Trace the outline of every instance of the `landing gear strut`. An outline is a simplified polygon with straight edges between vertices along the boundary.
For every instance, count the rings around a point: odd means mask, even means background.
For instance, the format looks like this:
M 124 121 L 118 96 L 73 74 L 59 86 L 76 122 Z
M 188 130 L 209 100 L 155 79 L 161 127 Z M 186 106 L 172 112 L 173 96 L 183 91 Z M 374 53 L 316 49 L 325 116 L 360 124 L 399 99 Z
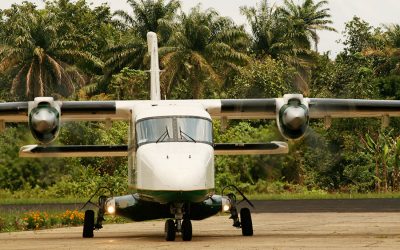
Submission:
M 106 209 L 106 205 L 107 197 L 105 196 L 101 196 L 99 197 L 98 206 L 98 210 L 96 222 L 96 224 L 94 220 L 94 214 L 95 214 L 93 210 L 86 210 L 85 213 L 83 229 L 83 238 L 93 238 L 94 234 L 93 233 L 94 230 L 98 230 L 102 228 L 103 228 L 102 223 L 104 221 L 105 221 L 104 217 Z
M 175 215 L 175 223 L 173 219 L 168 219 L 165 224 L 165 239 L 168 241 L 174 241 L 175 239 L 176 233 L 181 233 L 182 239 L 184 241 L 190 241 L 192 238 L 192 223 L 191 223 L 189 214 L 190 212 L 190 208 L 189 204 L 186 205 L 184 210 L 184 204 L 182 203 L 175 203 L 171 205 L 171 213 Z
M 83 238 L 93 238 L 94 234 L 93 233 L 94 230 L 97 230 L 103 228 L 102 224 L 104 220 L 105 222 L 104 216 L 106 212 L 106 204 L 108 200 L 107 196 L 101 195 L 98 200 L 98 204 L 91 202 L 92 198 L 102 189 L 106 189 L 110 191 L 111 194 L 111 192 L 112 191 L 105 187 L 100 187 L 84 205 L 80 210 L 81 210 L 86 207 L 86 205 L 90 203 L 91 204 L 97 207 L 98 207 L 98 211 L 96 220 L 96 224 L 95 222 L 94 215 L 95 214 L 93 210 L 86 210 L 85 212 L 83 230 Z
M 239 218 L 239 214 L 238 214 L 236 205 L 242 202 L 243 201 L 246 201 L 250 206 L 254 208 L 254 206 L 239 189 L 235 186 L 229 186 L 225 188 L 233 188 L 243 197 L 242 201 L 238 202 L 237 204 L 236 200 L 236 196 L 232 193 L 231 193 L 227 195 L 230 202 L 230 210 L 229 210 L 231 214 L 230 219 L 234 220 L 233 221 L 233 226 L 237 228 L 241 228 L 243 237 L 244 236 L 252 236 L 253 234 L 253 228 L 251 214 L 249 208 L 241 208 L 240 211 L 240 220 Z

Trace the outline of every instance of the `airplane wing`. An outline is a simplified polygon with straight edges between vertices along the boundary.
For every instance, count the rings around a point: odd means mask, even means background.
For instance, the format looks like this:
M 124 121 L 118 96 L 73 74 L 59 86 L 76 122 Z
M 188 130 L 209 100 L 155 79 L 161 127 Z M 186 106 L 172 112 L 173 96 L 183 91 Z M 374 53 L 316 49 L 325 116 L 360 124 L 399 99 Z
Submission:
M 304 98 L 300 95 L 290 95 L 295 97 L 302 104 L 308 109 L 309 118 L 322 118 L 326 117 L 339 118 L 381 117 L 387 115 L 393 117 L 400 116 L 400 101 L 396 100 L 376 100 L 354 99 L 311 98 Z M 209 112 L 211 116 L 218 118 L 237 119 L 275 119 L 280 110 L 284 105 L 288 105 L 289 97 L 284 98 L 256 99 L 237 99 L 215 100 L 199 100 Z
M 101 121 L 130 120 L 135 106 L 140 103 L 153 106 L 162 105 L 170 106 L 177 105 L 196 105 L 205 109 L 213 118 L 230 119 L 276 119 L 278 128 L 282 135 L 288 139 L 298 139 L 304 137 L 310 118 L 324 118 L 326 123 L 330 123 L 331 118 L 381 117 L 386 126 L 390 117 L 400 116 L 400 101 L 394 100 L 379 100 L 312 98 L 306 98 L 298 94 L 289 94 L 281 98 L 251 99 L 225 99 L 203 100 L 148 100 L 126 101 L 55 101 L 50 97 L 39 97 L 30 102 L 20 102 L 0 103 L 0 128 L 4 127 L 4 122 L 29 122 L 29 126 L 34 137 L 42 143 L 47 144 L 54 140 L 58 133 L 61 119 L 65 121 Z M 241 152 L 252 152 L 256 149 L 242 148 Z M 230 153 L 238 152 L 237 147 L 229 149 Z M 265 147 L 264 152 L 268 151 Z
M 51 103 L 52 107 L 56 106 L 59 107 L 63 120 L 70 121 L 78 121 L 82 120 L 87 121 L 98 121 L 110 119 L 113 120 L 128 120 L 130 115 L 122 110 L 117 110 L 117 101 L 53 101 L 52 99 L 48 99 L 47 103 Z M 28 117 L 31 110 L 35 108 L 40 101 L 33 101 L 29 102 L 16 102 L 0 103 L 0 121 L 9 122 L 28 122 Z
M 371 117 L 382 118 L 383 125 L 387 126 L 389 122 L 389 117 L 396 117 L 400 116 L 400 101 L 396 100 L 376 100 L 354 99 L 309 98 L 305 98 L 301 95 L 297 94 L 287 94 L 283 98 L 267 99 L 249 99 L 227 100 L 219 100 L 219 103 L 209 100 L 202 103 L 213 117 L 225 119 L 276 119 L 278 128 L 282 135 L 287 139 L 299 139 L 303 137 L 307 129 L 310 118 L 324 118 L 326 127 L 329 127 L 332 118 L 362 118 Z

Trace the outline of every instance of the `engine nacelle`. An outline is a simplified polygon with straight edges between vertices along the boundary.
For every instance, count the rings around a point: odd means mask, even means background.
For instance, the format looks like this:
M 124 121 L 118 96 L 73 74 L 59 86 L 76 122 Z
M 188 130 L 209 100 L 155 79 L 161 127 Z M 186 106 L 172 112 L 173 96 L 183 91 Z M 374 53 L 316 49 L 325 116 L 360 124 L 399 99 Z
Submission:
M 309 124 L 309 120 L 308 103 L 304 101 L 302 94 L 288 94 L 281 98 L 277 99 L 277 122 L 278 128 L 280 132 L 285 138 L 294 140 L 299 139 L 303 137 Z
M 29 102 L 29 127 L 32 134 L 35 139 L 41 143 L 46 144 L 51 142 L 56 139 L 60 129 L 60 115 L 61 113 L 59 105 L 54 101 L 52 97 L 38 97 L 34 99 L 34 102 Z

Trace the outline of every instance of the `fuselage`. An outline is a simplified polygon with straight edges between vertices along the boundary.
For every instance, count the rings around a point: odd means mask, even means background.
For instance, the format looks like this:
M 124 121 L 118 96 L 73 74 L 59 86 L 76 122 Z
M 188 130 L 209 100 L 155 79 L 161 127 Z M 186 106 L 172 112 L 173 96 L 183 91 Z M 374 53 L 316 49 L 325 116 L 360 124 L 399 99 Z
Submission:
M 135 127 L 133 143 L 135 148 L 132 152 L 133 156 L 131 171 L 133 175 L 131 179 L 140 199 L 164 204 L 174 202 L 200 203 L 210 197 L 214 191 L 214 155 L 211 118 L 201 105 L 184 106 L 168 105 L 141 105 L 134 108 L 133 116 Z

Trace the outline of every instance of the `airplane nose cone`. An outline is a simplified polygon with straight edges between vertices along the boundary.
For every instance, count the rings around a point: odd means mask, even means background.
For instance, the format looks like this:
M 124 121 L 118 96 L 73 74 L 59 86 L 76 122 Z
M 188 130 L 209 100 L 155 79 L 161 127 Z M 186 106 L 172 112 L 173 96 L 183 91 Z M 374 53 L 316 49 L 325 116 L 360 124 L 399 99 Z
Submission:
M 163 143 L 146 145 L 139 148 L 137 154 L 138 160 L 138 186 L 144 189 L 159 190 L 182 190 L 180 191 L 206 189 L 209 182 L 213 182 L 213 150 L 210 145 L 199 143 L 181 143 Z
M 34 129 L 34 130 L 38 132 L 43 133 L 51 132 L 56 126 L 56 118 L 55 114 L 46 109 L 42 109 L 32 114 L 31 122 Z
M 307 122 L 306 113 L 304 109 L 299 107 L 291 107 L 286 110 L 285 111 L 283 115 L 283 124 L 289 128 L 295 130 L 299 129 L 300 128 Z

